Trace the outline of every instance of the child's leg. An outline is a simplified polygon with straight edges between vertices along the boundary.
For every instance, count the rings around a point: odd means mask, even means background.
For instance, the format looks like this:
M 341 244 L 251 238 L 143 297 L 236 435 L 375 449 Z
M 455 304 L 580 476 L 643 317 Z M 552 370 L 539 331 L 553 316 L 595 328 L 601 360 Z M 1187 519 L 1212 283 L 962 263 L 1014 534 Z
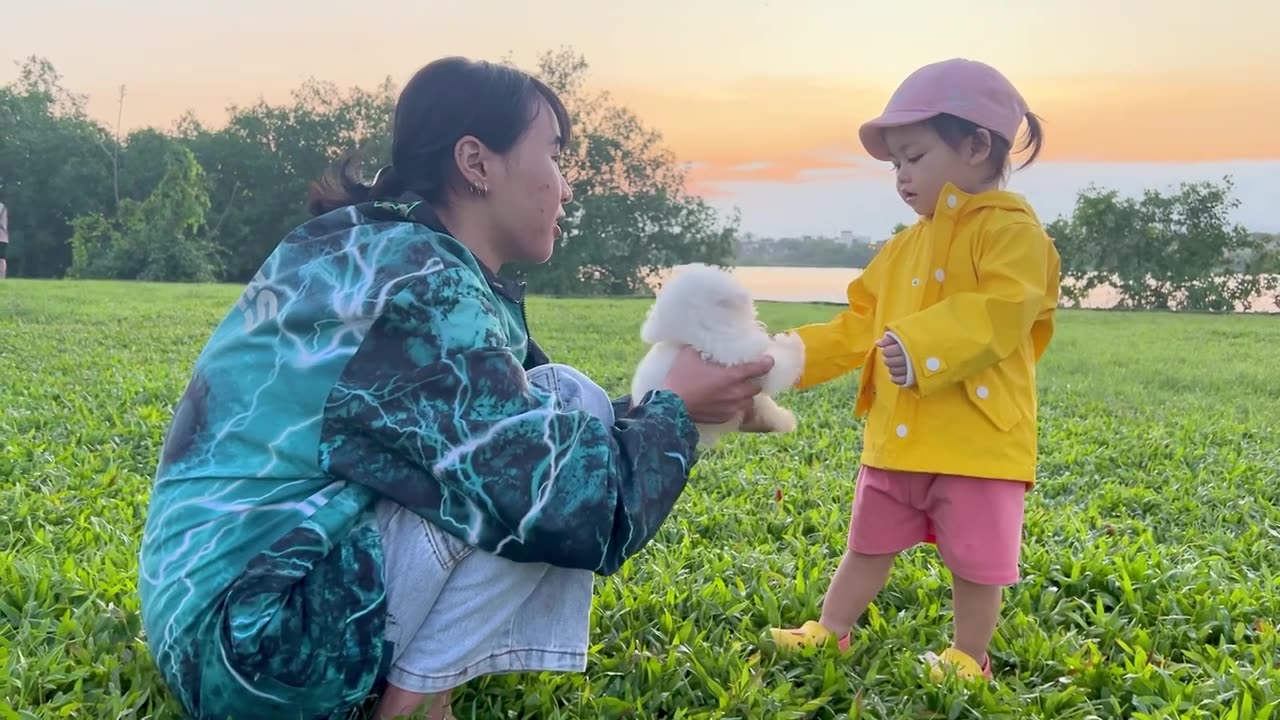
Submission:
M 998 624 L 1004 586 L 1016 583 L 1020 575 L 1019 566 L 1026 483 L 942 475 L 934 486 L 929 503 L 938 538 L 938 550 L 953 575 L 953 598 L 955 625 L 953 648 L 944 660 L 953 660 L 969 674 L 979 671 L 989 675 L 988 649 Z
M 848 646 L 848 633 L 886 583 L 898 553 L 923 541 L 928 535 L 929 525 L 921 506 L 933 477 L 925 475 L 891 472 L 864 466 L 859 473 L 848 538 L 848 549 L 834 575 L 823 604 L 821 622 L 810 622 L 797 629 L 775 629 L 771 631 L 775 642 L 783 649 L 795 649 L 822 642 L 831 634 L 841 639 L 841 647 Z
M 954 576 L 953 587 L 953 598 L 955 625 L 954 647 L 983 664 L 987 656 L 987 651 L 997 626 L 1001 608 L 1003 587 L 999 585 L 982 585 L 965 580 L 958 576 Z
M 820 624 L 839 638 L 847 634 L 886 584 L 897 554 L 863 555 L 849 550 L 843 557 L 834 575 L 823 603 Z

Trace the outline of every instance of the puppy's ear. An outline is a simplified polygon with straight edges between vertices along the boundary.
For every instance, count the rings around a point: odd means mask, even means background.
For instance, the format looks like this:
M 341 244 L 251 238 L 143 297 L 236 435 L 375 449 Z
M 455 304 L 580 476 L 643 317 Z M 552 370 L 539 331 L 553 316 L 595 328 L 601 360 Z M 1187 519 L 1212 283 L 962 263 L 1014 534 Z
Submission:
M 719 306 L 727 310 L 751 310 L 751 293 L 745 288 L 735 288 L 719 302 Z
M 718 306 L 727 310 L 743 309 L 749 307 L 751 303 L 751 294 L 746 288 L 736 287 L 727 291 L 725 296 L 716 301 Z

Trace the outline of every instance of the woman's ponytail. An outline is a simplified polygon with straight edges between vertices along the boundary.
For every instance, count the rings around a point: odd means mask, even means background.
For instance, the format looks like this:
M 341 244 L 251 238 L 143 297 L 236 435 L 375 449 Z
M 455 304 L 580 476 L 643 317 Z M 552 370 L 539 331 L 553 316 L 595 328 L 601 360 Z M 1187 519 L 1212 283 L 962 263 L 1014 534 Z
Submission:
M 359 172 L 359 157 L 354 153 L 345 157 L 310 185 L 308 196 L 309 210 L 313 216 L 324 214 L 338 208 L 350 205 L 396 197 L 402 194 L 406 189 L 394 167 L 390 165 L 382 167 L 369 184 L 364 183 Z
M 360 178 L 358 157 L 354 153 L 346 156 L 337 163 L 326 170 L 322 176 L 310 184 L 308 190 L 308 209 L 313 216 L 323 215 L 338 208 L 368 201 L 371 197 L 371 187 L 364 184 Z
M 406 190 L 399 175 L 393 165 L 387 165 L 380 169 L 376 175 L 369 189 L 371 199 L 378 200 L 400 196 Z

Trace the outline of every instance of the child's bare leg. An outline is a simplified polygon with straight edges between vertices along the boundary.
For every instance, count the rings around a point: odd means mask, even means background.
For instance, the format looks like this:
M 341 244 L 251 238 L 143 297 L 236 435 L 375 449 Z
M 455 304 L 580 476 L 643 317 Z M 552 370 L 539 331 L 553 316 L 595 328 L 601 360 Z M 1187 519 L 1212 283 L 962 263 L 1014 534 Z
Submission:
M 425 720 L 455 720 L 451 708 L 452 690 L 435 694 L 426 694 L 411 692 L 388 684 L 379 703 L 376 714 L 377 720 L 388 720 L 411 717 L 425 702 L 432 701 Z
M 955 630 L 954 647 L 975 659 L 980 665 L 984 662 L 997 625 L 1002 603 L 1002 587 L 998 585 L 979 585 L 955 576 L 953 586 L 953 597 Z
M 846 635 L 887 583 L 896 555 L 864 555 L 849 551 L 842 559 L 833 577 L 824 600 L 820 624 L 838 637 Z

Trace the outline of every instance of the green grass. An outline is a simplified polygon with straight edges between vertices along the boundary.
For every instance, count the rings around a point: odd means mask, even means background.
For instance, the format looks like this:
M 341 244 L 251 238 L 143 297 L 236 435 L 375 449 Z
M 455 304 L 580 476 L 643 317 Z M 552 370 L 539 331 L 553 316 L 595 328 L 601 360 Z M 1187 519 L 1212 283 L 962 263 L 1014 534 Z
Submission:
M 460 718 L 955 718 L 1279 718 L 1280 676 L 1280 374 L 1280 319 L 1254 316 L 1220 317 L 1063 312 L 1059 335 L 1042 367 L 1042 478 L 1027 511 L 1023 583 L 1011 590 L 993 653 L 1000 683 L 992 688 L 932 687 L 923 682 L 917 655 L 944 647 L 949 635 L 949 578 L 931 549 L 905 554 L 845 659 L 832 651 L 785 659 L 759 647 L 767 626 L 812 618 L 844 544 L 860 442 L 859 426 L 852 417 L 852 377 L 788 399 L 803 427 L 788 437 L 734 437 L 700 463 L 686 495 L 655 542 L 617 576 L 598 581 L 590 670 L 583 676 L 513 676 L 485 680 L 459 694 Z M 5 281 L 0 293 L 0 719 L 37 717 L 164 718 L 177 716 L 142 643 L 134 576 L 150 477 L 171 408 L 208 333 L 232 302 L 239 288 Z M 533 300 L 529 311 L 539 338 L 556 358 L 581 366 L 618 394 L 642 349 L 636 337 L 645 302 Z M 827 317 L 830 307 L 765 305 L 761 314 L 772 328 Z

